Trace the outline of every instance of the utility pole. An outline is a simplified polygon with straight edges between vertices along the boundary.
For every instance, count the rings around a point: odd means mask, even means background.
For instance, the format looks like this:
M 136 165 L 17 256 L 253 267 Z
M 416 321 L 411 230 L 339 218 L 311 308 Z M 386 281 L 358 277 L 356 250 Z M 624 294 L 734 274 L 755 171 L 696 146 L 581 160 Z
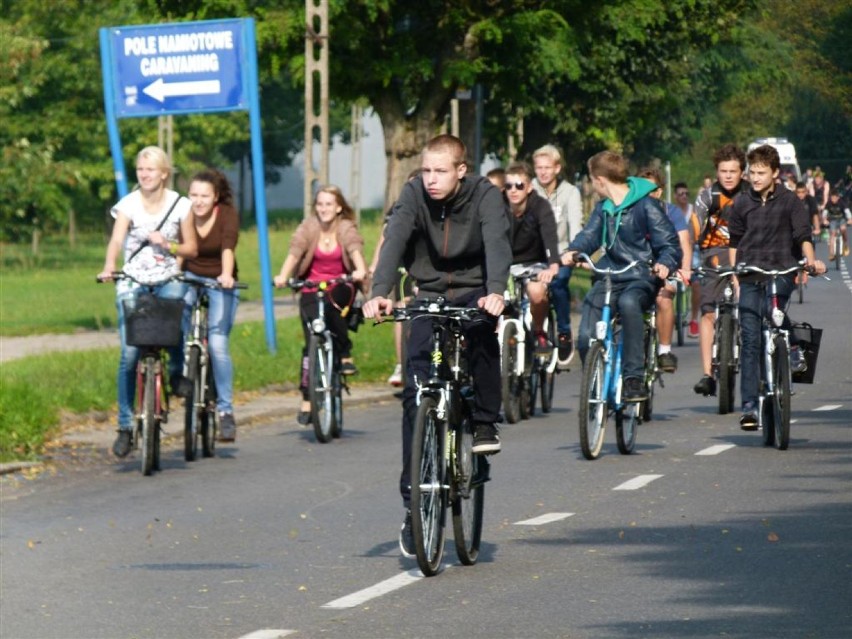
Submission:
M 356 224 L 360 227 L 360 217 L 361 209 L 360 194 L 362 149 L 361 140 L 363 136 L 363 107 L 357 104 L 353 103 L 351 110 L 351 137 L 352 163 L 350 175 L 350 184 L 349 201 L 356 215 Z
M 329 178 L 329 114 L 328 53 L 328 0 L 306 0 L 305 91 L 305 137 L 304 218 L 311 214 L 313 195 L 315 183 L 327 183 Z M 314 169 L 314 138 L 318 138 L 320 146 L 320 167 L 318 172 Z
M 174 126 L 173 115 L 162 115 L 158 116 L 158 146 L 166 152 L 174 168 L 173 139 L 173 130 Z M 175 178 L 175 172 L 173 169 L 169 179 L 169 188 L 174 188 Z

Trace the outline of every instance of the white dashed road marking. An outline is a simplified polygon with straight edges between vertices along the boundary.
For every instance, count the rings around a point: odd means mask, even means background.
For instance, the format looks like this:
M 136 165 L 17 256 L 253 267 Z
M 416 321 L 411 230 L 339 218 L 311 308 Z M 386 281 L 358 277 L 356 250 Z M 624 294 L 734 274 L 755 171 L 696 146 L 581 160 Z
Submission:
M 419 580 L 424 578 L 421 572 L 417 568 L 395 576 L 365 589 L 327 603 L 322 606 L 324 608 L 342 609 L 355 607 L 375 598 L 406 586 Z
M 711 446 L 695 453 L 695 455 L 700 456 L 708 456 L 717 455 L 725 451 L 736 447 L 736 444 L 720 444 Z
M 242 636 L 238 639 L 281 639 L 296 632 L 295 630 L 275 629 L 261 629 Z
M 641 475 L 636 477 L 613 488 L 613 490 L 637 490 L 647 485 L 653 481 L 662 477 L 664 475 L 656 474 L 649 474 L 647 475 Z
M 830 411 L 838 409 L 843 406 L 839 404 L 832 404 L 830 405 L 824 405 L 817 408 L 813 409 L 813 412 Z
M 553 513 L 549 513 L 533 518 L 516 522 L 514 525 L 528 525 L 533 526 L 551 523 L 565 519 L 574 515 L 575 513 L 555 512 Z

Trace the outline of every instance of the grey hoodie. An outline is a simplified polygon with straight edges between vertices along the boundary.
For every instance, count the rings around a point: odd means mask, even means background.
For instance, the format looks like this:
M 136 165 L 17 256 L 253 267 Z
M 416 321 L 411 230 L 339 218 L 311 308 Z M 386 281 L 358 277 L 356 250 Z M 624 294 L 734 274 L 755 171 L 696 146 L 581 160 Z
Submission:
M 444 200 L 432 200 L 419 179 L 406 183 L 388 219 L 373 285 L 373 296 L 388 297 L 396 278 L 396 268 L 402 263 L 416 282 L 421 296 L 442 295 L 451 300 L 482 287 L 489 293 L 503 294 L 507 283 L 512 256 L 508 221 L 500 191 L 482 176 L 464 176 L 456 194 Z

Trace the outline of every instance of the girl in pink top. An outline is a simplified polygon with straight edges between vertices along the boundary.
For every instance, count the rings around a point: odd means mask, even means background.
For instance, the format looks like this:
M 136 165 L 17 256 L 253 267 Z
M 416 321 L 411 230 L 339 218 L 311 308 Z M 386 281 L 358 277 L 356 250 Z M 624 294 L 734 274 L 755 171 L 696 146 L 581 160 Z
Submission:
M 355 215 L 338 186 L 329 185 L 319 188 L 314 200 L 314 215 L 301 223 L 292 236 L 289 251 L 279 273 L 274 279 L 276 287 L 285 287 L 293 276 L 313 281 L 330 280 L 349 273 L 356 282 L 363 281 L 367 272 L 363 254 L 363 241 L 354 222 Z M 339 310 L 351 304 L 355 292 L 352 284 L 338 284 L 325 296 L 325 317 L 336 338 L 335 347 L 341 355 L 341 372 L 347 376 L 357 372 L 351 356 L 352 343 L 348 335 L 348 323 Z M 300 306 L 306 345 L 303 349 L 301 390 L 303 398 L 298 418 L 299 424 L 307 426 L 310 422 L 310 406 L 306 384 L 307 370 L 307 347 L 310 321 L 317 316 L 317 303 L 316 290 L 304 288 L 301 293 Z

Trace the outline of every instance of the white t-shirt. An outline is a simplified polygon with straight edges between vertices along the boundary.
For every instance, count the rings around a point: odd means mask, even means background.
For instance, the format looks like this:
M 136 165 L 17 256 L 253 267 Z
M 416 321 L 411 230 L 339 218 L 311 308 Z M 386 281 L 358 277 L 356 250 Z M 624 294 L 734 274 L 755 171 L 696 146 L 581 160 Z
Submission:
M 144 283 L 155 283 L 167 279 L 178 272 L 177 259 L 164 248 L 159 246 L 145 245 L 128 264 L 127 260 L 146 241 L 150 233 L 156 230 L 161 221 L 178 198 L 177 204 L 171 210 L 167 219 L 158 230 L 168 241 L 179 241 L 180 224 L 190 212 L 192 202 L 174 191 L 166 189 L 163 207 L 155 216 L 144 210 L 140 191 L 133 191 L 119 201 L 112 209 L 112 214 L 116 219 L 119 215 L 129 220 L 130 224 L 124 247 L 125 271 L 132 277 Z M 123 279 L 119 284 L 118 289 L 132 288 L 133 283 Z

